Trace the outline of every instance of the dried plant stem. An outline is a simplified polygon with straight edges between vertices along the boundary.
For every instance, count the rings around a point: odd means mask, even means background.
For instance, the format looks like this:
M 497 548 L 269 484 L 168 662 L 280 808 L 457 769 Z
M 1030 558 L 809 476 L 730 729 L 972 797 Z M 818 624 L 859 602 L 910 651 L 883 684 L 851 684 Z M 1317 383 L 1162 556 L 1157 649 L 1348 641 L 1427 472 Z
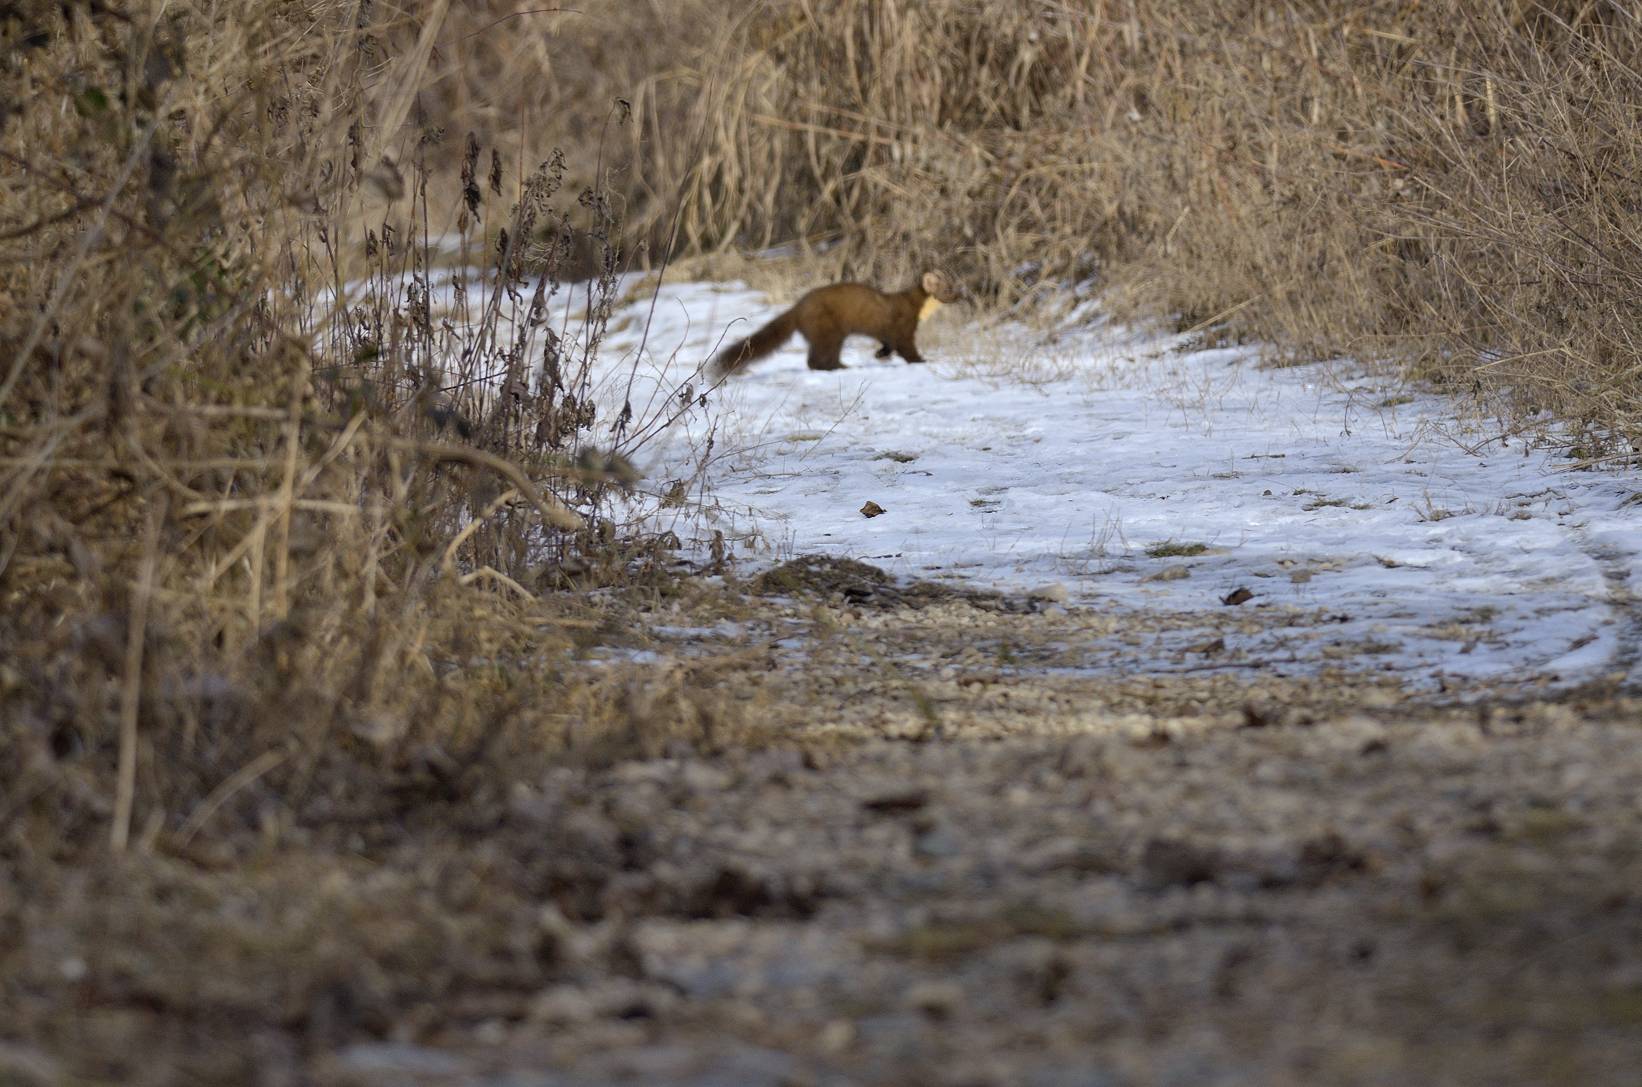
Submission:
M 208 796 L 195 807 L 179 830 L 177 840 L 179 848 L 186 848 L 206 822 L 233 796 L 260 777 L 285 761 L 288 753 L 278 750 L 271 750 L 261 754 L 216 786 Z
M 187 503 L 178 510 L 181 516 L 195 516 L 226 513 L 241 510 L 259 509 L 267 512 L 263 529 L 275 521 L 281 512 L 287 509 L 355 516 L 359 513 L 358 507 L 349 503 L 335 500 L 293 498 L 287 501 L 275 494 L 259 498 L 206 500 Z
M 398 137 L 412 108 L 450 5 L 448 0 L 437 0 L 424 16 L 421 32 L 413 48 L 399 60 L 393 75 L 393 90 L 385 100 L 380 121 L 370 145 L 367 163 L 373 165 L 380 159 L 389 140 Z
M 452 539 L 445 549 L 441 562 L 441 569 L 446 572 L 454 570 L 456 556 L 461 546 L 479 530 L 487 519 L 499 510 L 519 498 L 519 493 L 516 488 L 509 488 L 490 502 L 482 512 L 471 519 Z
M 291 351 L 297 361 L 298 373 L 293 375 L 288 417 L 284 430 L 285 457 L 278 496 L 279 504 L 275 529 L 273 611 L 275 619 L 282 619 L 288 614 L 288 591 L 291 521 L 297 486 L 298 460 L 301 450 L 302 404 L 308 382 L 308 357 L 305 351 Z
M 260 626 L 261 620 L 266 551 L 267 517 L 259 520 L 248 537 L 249 576 L 247 590 L 246 617 L 253 630 Z
M 389 439 L 394 447 L 418 453 L 436 460 L 467 464 L 489 470 L 503 477 L 540 512 L 546 522 L 553 527 L 573 532 L 582 526 L 582 519 L 555 498 L 540 491 L 517 465 L 505 459 L 474 448 L 449 444 L 405 439 Z M 580 473 L 572 469 L 560 474 L 572 476 Z
M 533 593 L 513 579 L 489 566 L 484 566 L 465 575 L 460 578 L 460 583 L 465 586 L 472 584 L 481 578 L 486 578 L 494 581 L 508 588 L 527 601 L 534 601 L 538 599 L 537 594 Z
M 150 513 L 136 584 L 133 588 L 120 694 L 119 747 L 114 814 L 110 839 L 111 847 L 115 853 L 124 853 L 129 841 L 136 784 L 139 712 L 142 683 L 144 642 L 156 568 L 160 526 L 164 518 L 166 501 L 161 497 L 155 510 Z

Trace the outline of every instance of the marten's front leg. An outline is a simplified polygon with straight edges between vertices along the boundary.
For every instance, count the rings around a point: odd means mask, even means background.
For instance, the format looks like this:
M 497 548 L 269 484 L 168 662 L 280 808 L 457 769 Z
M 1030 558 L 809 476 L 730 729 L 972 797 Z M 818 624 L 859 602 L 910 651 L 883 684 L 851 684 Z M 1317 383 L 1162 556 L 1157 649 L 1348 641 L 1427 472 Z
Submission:
M 894 352 L 894 348 L 887 342 L 881 343 L 879 350 L 875 352 L 874 357 L 878 359 L 883 359 L 887 358 Z
M 894 351 L 902 357 L 907 363 L 922 363 L 926 361 L 919 353 L 913 338 L 909 336 L 894 347 Z

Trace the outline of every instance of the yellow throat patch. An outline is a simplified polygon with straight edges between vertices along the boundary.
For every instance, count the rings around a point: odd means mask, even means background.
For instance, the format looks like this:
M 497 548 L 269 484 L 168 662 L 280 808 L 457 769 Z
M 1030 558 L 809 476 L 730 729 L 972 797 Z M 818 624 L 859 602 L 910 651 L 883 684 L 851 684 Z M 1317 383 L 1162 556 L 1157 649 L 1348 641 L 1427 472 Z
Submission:
M 931 316 L 943 303 L 937 298 L 930 296 L 923 303 L 918 315 L 918 319 L 920 322 Z

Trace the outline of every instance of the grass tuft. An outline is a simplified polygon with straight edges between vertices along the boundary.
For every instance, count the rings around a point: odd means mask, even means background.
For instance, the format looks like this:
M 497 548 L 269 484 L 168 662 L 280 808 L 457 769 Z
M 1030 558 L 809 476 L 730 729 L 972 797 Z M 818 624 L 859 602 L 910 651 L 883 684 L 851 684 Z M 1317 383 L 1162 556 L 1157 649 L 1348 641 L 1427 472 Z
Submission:
M 1166 540 L 1147 545 L 1145 551 L 1147 556 L 1153 558 L 1178 557 L 1190 557 L 1200 555 L 1207 551 L 1208 546 L 1200 542 Z

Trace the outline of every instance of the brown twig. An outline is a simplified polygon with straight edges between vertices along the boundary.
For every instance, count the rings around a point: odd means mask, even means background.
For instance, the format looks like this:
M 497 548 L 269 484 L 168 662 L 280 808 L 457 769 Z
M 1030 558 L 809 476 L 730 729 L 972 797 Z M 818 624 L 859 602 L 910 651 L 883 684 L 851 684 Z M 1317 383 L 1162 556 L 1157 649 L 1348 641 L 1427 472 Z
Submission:
M 109 842 L 114 853 L 123 853 L 128 846 L 134 805 L 138 750 L 138 717 L 141 699 L 144 644 L 150 603 L 153 591 L 160 530 L 166 511 L 166 502 L 162 496 L 157 509 L 150 513 L 136 584 L 133 588 L 120 691 L 118 761 L 114 813 Z

